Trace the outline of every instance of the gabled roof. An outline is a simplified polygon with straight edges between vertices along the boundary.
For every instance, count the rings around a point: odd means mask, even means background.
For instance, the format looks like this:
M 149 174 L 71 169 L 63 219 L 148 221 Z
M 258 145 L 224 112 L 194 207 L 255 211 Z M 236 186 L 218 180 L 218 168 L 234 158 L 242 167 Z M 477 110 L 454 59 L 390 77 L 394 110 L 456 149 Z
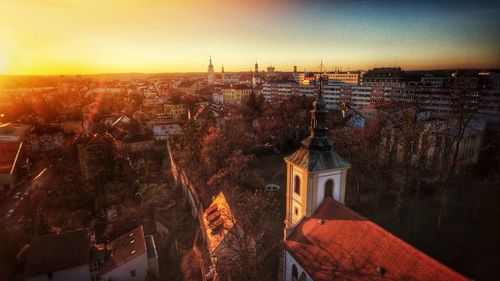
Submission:
M 340 280 L 431 280 L 435 281 L 468 280 L 466 277 L 454 271 L 418 250 L 385 230 L 373 222 L 365 218 L 331 198 L 327 197 L 320 206 L 312 217 L 303 219 L 285 241 L 285 247 L 315 281 Z M 322 225 L 318 222 L 323 219 Z
M 27 256 L 24 274 L 24 278 L 27 278 L 71 268 L 87 264 L 89 264 L 90 260 L 91 234 L 89 229 L 78 229 L 80 230 L 69 231 L 57 234 L 41 236 L 32 241 Z
M 203 218 L 204 227 L 207 235 L 208 244 L 210 253 L 212 254 L 216 251 L 218 247 L 232 230 L 236 223 L 236 220 L 223 192 L 220 192 L 207 209 L 204 211 Z
M 100 270 L 100 274 L 103 275 L 109 272 L 131 260 L 147 252 L 145 239 L 143 230 L 142 226 L 140 226 L 120 236 L 114 240 L 110 243 L 106 245 L 111 252 L 109 258 L 101 265 Z
M 333 169 L 337 169 L 350 167 L 351 165 L 348 161 L 344 159 L 333 150 L 334 149 L 328 151 L 311 149 L 303 146 L 297 150 L 283 159 L 310 172 Z

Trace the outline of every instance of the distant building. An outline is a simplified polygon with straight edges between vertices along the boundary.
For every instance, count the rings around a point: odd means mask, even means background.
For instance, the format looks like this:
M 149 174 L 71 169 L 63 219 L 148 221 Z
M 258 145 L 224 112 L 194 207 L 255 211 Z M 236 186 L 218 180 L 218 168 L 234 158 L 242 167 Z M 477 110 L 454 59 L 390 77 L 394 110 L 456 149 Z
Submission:
M 275 67 L 269 66 L 268 68 L 267 66 L 267 71 L 266 76 L 267 74 L 267 79 L 269 79 L 275 76 Z
M 315 79 L 318 81 L 320 77 L 326 79 L 331 83 L 346 84 L 356 85 L 360 85 L 361 79 L 360 81 L 361 75 L 359 72 L 343 72 L 335 71 L 337 72 L 319 73 L 314 74 Z
M 208 84 L 214 84 L 215 80 L 215 76 L 214 67 L 212 64 L 212 60 L 210 56 L 210 58 L 208 68 L 207 78 L 208 82 Z
M 254 69 L 252 83 L 253 87 L 258 87 L 256 86 L 260 85 L 263 81 L 261 74 L 260 76 L 257 60 L 254 67 Z
M 168 136 L 178 135 L 181 133 L 182 127 L 182 122 L 180 122 L 176 120 L 165 120 L 163 121 L 158 121 L 153 124 L 152 127 L 153 138 L 156 140 L 162 140 L 167 139 Z
M 252 92 L 252 88 L 248 85 L 242 84 L 238 84 L 240 85 L 231 85 L 222 89 L 221 88 L 221 93 L 223 96 L 223 100 L 224 104 L 229 105 L 242 105 L 244 101 L 248 99 L 248 98 Z
M 185 94 L 196 94 L 199 89 L 199 85 L 197 80 L 184 80 L 180 82 L 176 89 L 181 92 Z
M 220 92 L 216 92 L 212 93 L 212 102 L 215 104 L 219 105 L 223 104 L 224 98 L 223 100 L 224 95 Z
M 66 138 L 63 130 L 61 127 L 53 125 L 43 125 L 39 126 L 36 126 L 31 129 L 28 136 L 29 150 L 32 152 L 44 152 L 56 149 L 60 147 L 64 142 Z
M 188 109 L 186 104 L 180 103 L 168 103 L 164 104 L 164 113 L 168 115 L 170 115 L 176 119 L 178 119 L 187 115 L 187 113 Z
M 103 136 L 97 135 L 82 135 L 76 138 L 76 143 L 81 174 L 84 180 L 92 180 L 100 176 L 110 173 L 113 169 L 113 161 L 114 157 L 113 140 L 109 137 Z
M 29 131 L 29 126 L 17 124 L 8 123 L 0 125 L 0 191 L 10 190 L 14 188 L 18 177 L 18 170 L 21 164 L 24 159 L 24 155 L 28 129 Z
M 362 86 L 375 86 L 386 87 L 403 88 L 405 85 L 405 80 L 404 73 L 400 67 L 394 68 L 396 67 L 385 67 L 381 68 L 375 68 L 364 73 L 362 79 Z

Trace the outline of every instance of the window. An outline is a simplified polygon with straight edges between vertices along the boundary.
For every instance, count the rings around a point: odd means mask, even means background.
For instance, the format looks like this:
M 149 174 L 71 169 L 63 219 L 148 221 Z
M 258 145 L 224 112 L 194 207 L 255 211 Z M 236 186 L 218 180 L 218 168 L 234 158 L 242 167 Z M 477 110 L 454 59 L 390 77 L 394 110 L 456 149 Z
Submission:
M 297 207 L 295 207 L 294 210 L 296 216 L 298 216 L 299 212 Z
M 325 199 L 328 196 L 332 198 L 333 198 L 334 181 L 331 179 L 330 179 L 326 181 L 325 186 Z
M 299 176 L 295 176 L 294 183 L 294 192 L 299 195 L 301 194 L 301 188 L 300 184 L 301 184 Z
M 131 270 L 130 273 L 131 277 L 136 277 L 136 270 Z
M 296 281 L 298 278 L 298 271 L 296 265 L 294 265 L 296 264 L 292 265 L 292 281 Z

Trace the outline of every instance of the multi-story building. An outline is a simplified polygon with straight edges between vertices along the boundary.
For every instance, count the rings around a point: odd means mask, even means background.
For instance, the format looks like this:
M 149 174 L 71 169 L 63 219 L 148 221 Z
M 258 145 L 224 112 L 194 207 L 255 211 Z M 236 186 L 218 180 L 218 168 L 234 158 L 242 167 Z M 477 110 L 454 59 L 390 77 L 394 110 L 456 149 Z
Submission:
M 253 91 L 251 86 L 244 84 L 239 84 L 237 85 L 230 85 L 221 89 L 221 93 L 223 97 L 223 103 L 227 105 L 242 105 L 243 102 L 248 99 L 248 98 L 252 92 Z
M 146 281 L 149 274 L 159 276 L 157 251 L 153 236 L 145 236 L 142 225 L 132 230 L 105 244 L 97 244 L 94 236 L 89 229 L 81 229 L 37 237 L 33 240 L 28 249 L 24 273 L 24 280 L 31 281 L 65 281 L 69 280 L 82 281 Z
M 53 150 L 60 147 L 64 143 L 65 139 L 65 135 L 63 130 L 60 126 L 48 125 L 46 126 L 37 126 L 33 127 L 29 133 L 28 140 L 29 144 L 28 147 L 31 152 L 43 152 Z
M 390 67 L 386 67 L 382 68 L 375 68 L 364 73 L 362 79 L 362 86 L 376 86 L 387 87 L 400 88 L 404 87 L 405 83 L 405 79 L 404 74 L 400 67 L 396 68 Z
M 359 85 L 360 83 L 361 76 L 360 72 L 343 72 L 335 71 L 337 72 L 319 73 L 315 73 L 314 76 L 317 81 L 321 78 L 327 79 L 329 82 L 342 84 L 346 84 Z
M 392 87 L 360 86 L 345 84 L 339 84 L 331 80 L 327 83 L 323 83 L 323 91 L 324 99 L 329 109 L 338 109 L 341 103 L 346 103 L 352 107 L 357 108 L 371 104 L 377 104 L 386 102 L 390 99 Z M 282 100 L 287 99 L 291 96 L 296 95 L 304 95 L 312 98 L 317 92 L 320 83 L 304 84 L 300 85 L 296 82 L 292 80 L 280 79 L 274 79 L 264 84 L 263 93 L 267 101 L 278 100 Z
M 266 100 L 271 101 L 277 100 L 278 101 L 288 99 L 291 95 L 298 95 L 299 83 L 288 77 L 283 77 L 277 76 L 270 79 L 265 83 L 263 84 L 263 88 L 262 92 Z
M 8 123 L 6 124 L 0 124 L 0 191 L 9 190 L 15 187 L 15 184 L 18 178 L 18 170 L 23 159 L 27 131 L 29 130 L 29 126 L 17 124 Z
M 180 103 L 167 103 L 165 104 L 164 105 L 164 112 L 165 114 L 173 116 L 175 118 L 179 118 L 179 117 L 187 115 L 187 113 L 188 109 L 186 104 Z

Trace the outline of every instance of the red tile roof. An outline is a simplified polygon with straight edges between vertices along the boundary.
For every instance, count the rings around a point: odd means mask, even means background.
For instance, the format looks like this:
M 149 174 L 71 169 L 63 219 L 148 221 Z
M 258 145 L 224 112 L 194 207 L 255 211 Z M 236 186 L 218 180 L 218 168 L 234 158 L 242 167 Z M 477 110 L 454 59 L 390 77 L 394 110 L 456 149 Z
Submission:
M 326 198 L 312 217 L 304 218 L 285 241 L 285 247 L 315 281 L 338 280 L 431 280 L 435 281 L 468 280 L 466 277 L 454 271 L 418 250 L 385 230 L 376 224 L 330 198 Z M 386 272 L 382 275 L 376 271 L 381 266 Z M 323 224 L 319 223 L 320 219 L 324 220 Z
M 100 268 L 100 274 L 104 275 L 108 273 L 116 268 L 137 257 L 141 255 L 147 251 L 143 228 L 142 229 L 142 225 L 124 234 L 117 238 L 107 245 L 111 250 L 111 254 L 110 258 L 103 263 Z

